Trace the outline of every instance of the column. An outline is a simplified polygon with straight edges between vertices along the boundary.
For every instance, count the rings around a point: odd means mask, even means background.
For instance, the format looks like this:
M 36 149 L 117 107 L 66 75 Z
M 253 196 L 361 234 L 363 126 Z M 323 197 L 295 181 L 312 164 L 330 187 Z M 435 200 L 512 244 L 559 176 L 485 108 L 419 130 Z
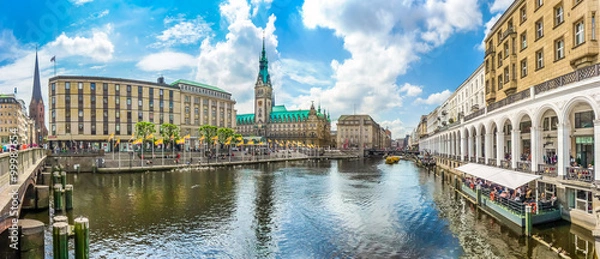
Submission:
M 557 155 L 558 158 L 557 165 L 558 174 L 559 178 L 563 178 L 566 174 L 566 167 L 570 166 L 569 164 L 570 156 L 569 152 L 570 144 L 570 124 L 561 119 L 562 123 L 559 123 L 557 131 L 558 132 Z M 596 132 L 596 125 L 593 130 Z
M 464 158 L 466 158 L 467 148 L 467 137 L 463 137 L 463 135 L 461 132 L 461 152 L 460 157 L 461 155 L 461 161 L 466 161 L 469 160 Z
M 477 158 L 482 157 L 482 149 L 481 147 L 482 143 L 481 134 L 477 134 L 475 138 L 476 145 L 475 149 L 476 148 L 475 152 L 476 154 L 476 161 L 477 163 L 479 159 Z
M 474 152 L 473 147 L 474 139 L 473 137 L 469 135 L 468 140 L 467 148 L 468 152 L 467 161 L 469 161 L 470 157 L 474 157 Z
M 594 157 L 593 161 L 594 165 L 593 164 L 594 168 L 598 168 L 598 165 L 596 165 L 600 159 L 600 120 L 594 120 Z M 594 180 L 596 181 L 600 181 L 600 174 L 596 174 L 594 170 Z M 586 166 L 588 165 L 583 165 Z
M 537 126 L 533 127 L 532 125 L 531 130 L 531 170 L 535 173 L 538 169 L 538 165 L 542 159 L 541 152 L 541 148 L 542 142 L 541 144 L 540 138 L 541 128 Z
M 504 134 L 503 132 L 499 132 L 496 134 L 497 140 L 497 158 L 496 156 L 497 162 L 497 166 L 500 166 L 502 161 L 504 157 Z
M 486 132 L 484 141 L 485 149 L 485 164 L 487 164 L 489 159 L 492 158 L 493 150 L 493 133 L 487 133 Z
M 450 155 L 456 155 L 455 142 L 454 138 L 453 137 L 454 134 L 450 134 L 449 136 L 450 146 Z
M 511 150 L 511 167 L 512 169 L 517 168 L 517 161 L 520 161 L 520 155 L 521 157 L 520 148 L 519 149 L 521 140 L 520 135 L 520 130 L 516 129 L 513 129 L 511 135 L 511 141 L 512 145 Z

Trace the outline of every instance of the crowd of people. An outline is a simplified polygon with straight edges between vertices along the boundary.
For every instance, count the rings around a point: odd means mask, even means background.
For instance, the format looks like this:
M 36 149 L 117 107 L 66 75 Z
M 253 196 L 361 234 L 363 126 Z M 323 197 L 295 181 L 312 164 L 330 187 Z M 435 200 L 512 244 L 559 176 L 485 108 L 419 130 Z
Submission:
M 504 204 L 509 205 L 509 207 L 521 211 L 525 205 L 529 205 L 537 209 L 537 206 L 535 194 L 535 190 L 527 185 L 520 186 L 514 190 L 480 178 L 468 177 L 464 177 L 463 180 L 464 184 L 474 191 L 478 185 L 481 188 L 483 193 L 489 193 L 490 200 Z M 551 197 L 546 197 L 545 193 L 541 192 L 537 197 L 539 202 L 543 204 L 549 204 L 553 206 L 557 199 L 554 193 Z

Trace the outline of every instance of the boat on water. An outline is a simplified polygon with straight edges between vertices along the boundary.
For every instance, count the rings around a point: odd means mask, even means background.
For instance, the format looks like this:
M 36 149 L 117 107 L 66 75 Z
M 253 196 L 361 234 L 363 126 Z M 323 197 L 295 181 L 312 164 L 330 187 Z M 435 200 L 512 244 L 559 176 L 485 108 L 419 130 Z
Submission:
M 398 163 L 401 158 L 400 156 L 387 156 L 385 159 L 385 163 L 388 164 L 393 164 Z

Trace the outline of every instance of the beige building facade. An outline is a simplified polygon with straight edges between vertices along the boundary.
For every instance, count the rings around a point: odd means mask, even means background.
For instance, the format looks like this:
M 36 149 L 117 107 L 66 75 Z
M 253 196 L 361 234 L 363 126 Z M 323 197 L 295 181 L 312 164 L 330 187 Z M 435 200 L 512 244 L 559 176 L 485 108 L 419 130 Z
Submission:
M 0 144 L 5 145 L 14 142 L 13 136 L 18 136 L 17 140 L 18 144 L 30 144 L 35 140 L 36 136 L 34 128 L 34 121 L 30 119 L 27 113 L 27 109 L 23 100 L 17 99 L 14 94 L 9 94 L 5 95 L 0 95 Z M 14 132 L 16 129 L 16 135 Z
M 338 120 L 337 125 L 337 137 L 336 141 L 338 149 L 358 149 L 361 145 L 366 149 L 383 149 L 390 148 L 391 144 L 391 132 L 387 131 L 376 122 L 373 119 L 370 115 L 341 115 Z

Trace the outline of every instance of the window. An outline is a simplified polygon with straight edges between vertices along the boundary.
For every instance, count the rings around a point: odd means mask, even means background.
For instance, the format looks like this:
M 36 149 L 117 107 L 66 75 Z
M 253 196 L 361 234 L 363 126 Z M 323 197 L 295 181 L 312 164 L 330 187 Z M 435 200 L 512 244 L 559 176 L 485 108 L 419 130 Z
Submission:
M 142 107 L 142 100 L 139 100 L 138 102 L 138 106 L 141 107 Z
M 575 113 L 575 128 L 588 128 L 593 127 L 593 111 L 587 111 L 585 112 Z
M 143 120 L 143 114 L 140 110 L 140 112 L 138 112 L 138 120 L 141 121 Z
M 127 98 L 127 105 L 131 105 L 131 98 Z
M 108 91 L 108 84 L 107 83 L 103 83 L 103 91 Z
M 498 54 L 498 67 L 501 67 L 502 65 L 502 52 L 501 50 Z
M 120 118 L 120 113 L 118 110 L 115 114 L 115 118 Z
M 544 61 L 543 50 L 538 50 L 536 53 L 536 69 L 540 69 L 544 67 Z
M 120 102 L 120 98 L 115 98 L 115 104 L 119 104 Z
M 562 4 L 560 4 L 554 8 L 554 13 L 555 17 L 554 22 L 554 26 L 557 26 L 563 23 L 564 21 L 564 10 Z
M 556 40 L 554 46 L 555 44 L 555 60 L 559 60 L 564 58 L 564 41 L 561 37 L 560 39 Z
M 528 70 L 527 69 L 527 59 L 523 59 L 521 62 L 521 78 L 526 77 L 527 75 Z
M 90 83 L 90 89 L 93 91 L 95 91 L 95 88 L 96 84 L 94 83 Z
M 524 5 L 520 10 L 520 22 L 523 23 L 527 18 L 527 14 L 526 5 Z
M 53 95 L 52 100 L 52 104 L 55 104 L 55 98 Z
M 505 42 L 504 45 L 504 56 L 505 58 L 508 57 L 509 53 L 509 46 L 508 42 Z
M 78 89 L 82 90 L 83 88 L 83 84 L 84 83 L 80 82 L 78 84 Z
M 52 91 L 55 91 L 55 83 L 52 83 Z
M 508 83 L 510 80 L 509 69 L 510 68 L 506 67 L 504 69 L 504 78 L 503 82 L 506 83 Z
M 543 4 L 543 0 L 536 0 L 536 9 L 542 6 Z
M 65 90 L 70 90 L 70 82 L 65 82 Z
M 131 92 L 131 85 L 127 85 L 127 92 Z
M 104 110 L 106 111 L 103 111 L 103 115 L 105 119 L 106 118 L 108 117 L 108 111 Z
M 103 102 L 104 104 L 108 104 L 108 97 L 103 97 Z
M 163 89 L 160 89 L 159 91 L 159 95 L 162 96 L 163 94 Z
M 584 24 L 582 20 L 575 24 L 574 28 L 575 34 L 574 32 L 575 38 L 575 46 L 579 45 L 583 43 L 584 43 L 585 38 L 584 37 Z
M 593 201 L 593 195 L 590 191 L 578 190 L 579 189 L 566 188 L 567 192 L 567 199 L 569 208 L 579 210 L 591 214 L 593 213 L 592 205 Z
M 539 19 L 535 24 L 536 32 L 536 40 L 542 37 L 543 37 L 544 33 L 543 32 L 543 19 Z
M 115 91 L 118 91 L 116 92 L 120 91 L 120 85 L 119 84 L 115 84 Z
M 592 12 L 591 21 L 592 30 L 591 31 L 591 38 L 592 40 L 596 40 L 596 33 L 595 16 L 595 12 Z
M 498 90 L 502 90 L 503 86 L 502 75 L 499 75 L 497 81 L 498 79 Z
M 142 96 L 143 94 L 143 87 L 142 86 L 138 86 L 138 96 Z
M 83 110 L 80 109 L 78 112 L 78 116 L 81 117 L 83 117 Z

